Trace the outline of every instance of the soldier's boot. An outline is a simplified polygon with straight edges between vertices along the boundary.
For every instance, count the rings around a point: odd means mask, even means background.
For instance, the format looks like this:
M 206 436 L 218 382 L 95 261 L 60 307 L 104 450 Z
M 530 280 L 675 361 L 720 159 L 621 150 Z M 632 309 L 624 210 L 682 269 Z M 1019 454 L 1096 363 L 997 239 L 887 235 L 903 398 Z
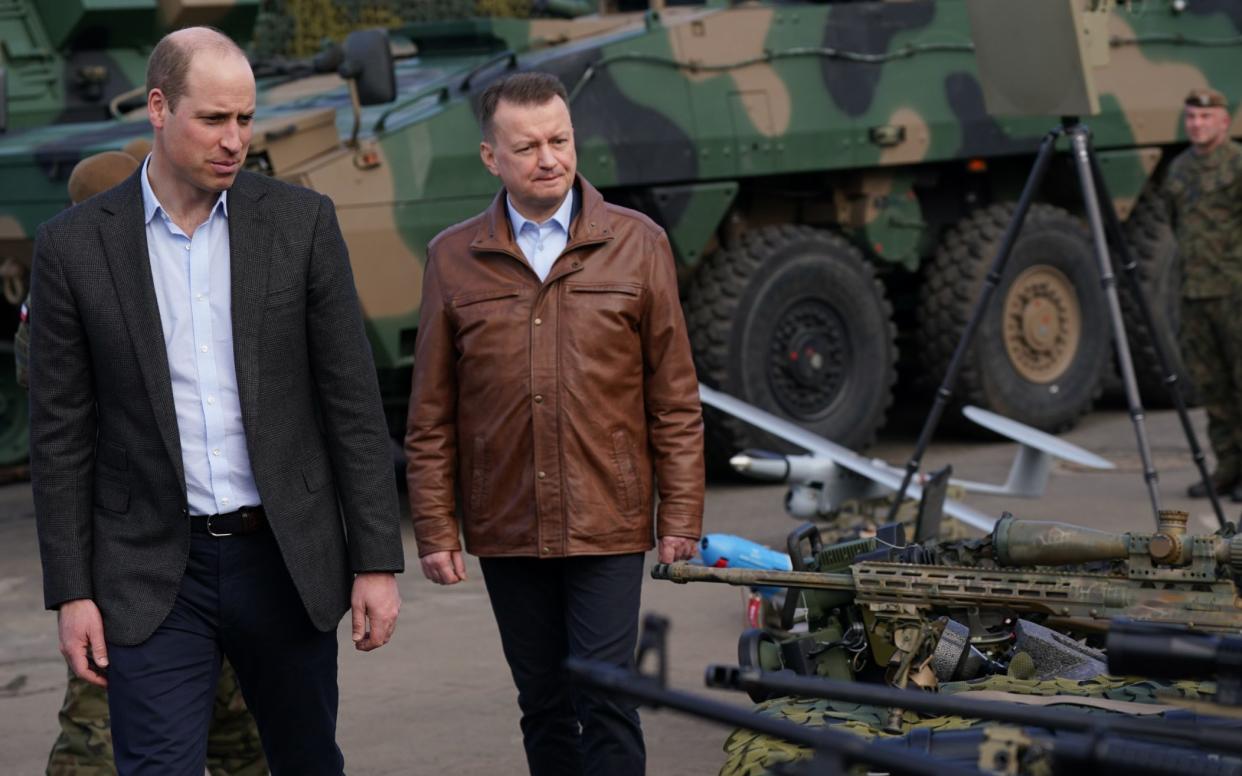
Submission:
M 1237 477 L 1219 478 L 1214 474 L 1212 478 L 1214 488 L 1217 494 L 1222 497 L 1227 494 L 1236 502 L 1242 502 L 1242 484 Z M 1207 498 L 1206 487 L 1202 481 L 1197 481 L 1188 487 L 1187 494 L 1189 498 Z
M 1234 501 L 1242 501 L 1242 480 L 1239 476 L 1239 470 L 1237 464 L 1231 461 L 1220 462 L 1215 471 L 1211 476 L 1213 486 L 1217 494 L 1221 496 L 1229 495 Z M 1187 495 L 1191 498 L 1207 498 L 1207 492 L 1203 481 L 1198 481 L 1188 486 Z

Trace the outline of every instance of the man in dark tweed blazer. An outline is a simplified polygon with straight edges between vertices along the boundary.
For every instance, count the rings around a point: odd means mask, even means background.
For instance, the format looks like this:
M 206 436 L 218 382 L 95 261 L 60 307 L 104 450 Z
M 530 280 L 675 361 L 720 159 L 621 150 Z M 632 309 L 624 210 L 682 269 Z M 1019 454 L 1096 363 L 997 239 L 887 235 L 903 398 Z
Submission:
M 120 774 L 202 774 L 207 730 L 222 653 L 230 659 L 257 723 L 273 774 L 341 774 L 344 760 L 335 742 L 337 648 L 334 627 L 351 608 L 354 645 L 364 651 L 383 645 L 392 635 L 400 602 L 393 574 L 404 569 L 395 484 L 377 383 L 346 251 L 330 200 L 315 193 L 240 171 L 251 136 L 256 90 L 250 67 L 236 45 L 213 29 L 191 28 L 170 34 L 154 49 L 148 68 L 148 112 L 155 136 L 151 156 L 126 182 L 51 219 L 36 236 L 31 302 L 40 312 L 31 329 L 31 463 L 47 607 L 58 610 L 61 650 L 77 675 L 108 688 L 116 758 Z

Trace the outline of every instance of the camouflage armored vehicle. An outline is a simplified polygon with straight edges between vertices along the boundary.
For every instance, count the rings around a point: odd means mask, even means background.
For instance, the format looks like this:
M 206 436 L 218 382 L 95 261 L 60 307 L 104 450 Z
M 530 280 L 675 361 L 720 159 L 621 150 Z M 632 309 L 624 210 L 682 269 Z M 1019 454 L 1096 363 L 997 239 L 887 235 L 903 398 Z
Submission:
M 392 31 L 397 97 L 362 109 L 356 143 L 347 85 L 334 73 L 292 67 L 261 78 L 258 121 L 248 166 L 332 196 L 351 254 L 394 432 L 402 427 L 417 325 L 422 261 L 426 244 L 437 231 L 486 207 L 498 186 L 478 161 L 474 101 L 489 81 L 515 69 L 555 72 L 570 90 L 581 172 L 614 201 L 639 208 L 667 228 L 679 263 L 697 366 L 703 381 L 849 446 L 864 446 L 884 420 L 894 386 L 898 349 L 933 378 L 942 374 L 1041 136 L 1057 119 L 997 119 L 985 112 L 964 0 L 711 4 L 556 19 L 499 19 L 413 24 Z M 1105 310 L 1068 163 L 1054 170 L 1029 218 L 964 371 L 960 397 L 1043 429 L 1064 429 L 1092 404 L 1110 361 Z M 1136 243 L 1163 311 L 1175 309 L 1176 269 L 1164 224 L 1145 196 L 1181 142 L 1180 105 L 1189 87 L 1209 85 L 1242 99 L 1242 72 L 1237 67 L 1242 11 L 1235 3 L 1147 0 L 1108 12 L 1109 63 L 1096 74 L 1102 112 L 1089 118 L 1115 204 L 1135 222 Z M 64 177 L 82 155 L 122 146 L 149 131 L 139 116 L 94 124 L 9 131 L 0 141 L 0 247 L 26 252 L 35 227 L 64 205 Z M 722 447 L 781 446 L 726 418 L 713 423 Z M 1075 0 L 1092 14 L 1098 2 Z
M 67 122 L 100 121 L 115 118 L 127 96 L 136 96 L 142 103 L 146 61 L 155 42 L 168 30 L 192 24 L 210 24 L 239 39 L 249 40 L 259 9 L 259 0 L 232 0 L 206 3 L 192 0 L 7 0 L 0 4 L 0 68 L 5 89 L 0 104 L 0 132 Z

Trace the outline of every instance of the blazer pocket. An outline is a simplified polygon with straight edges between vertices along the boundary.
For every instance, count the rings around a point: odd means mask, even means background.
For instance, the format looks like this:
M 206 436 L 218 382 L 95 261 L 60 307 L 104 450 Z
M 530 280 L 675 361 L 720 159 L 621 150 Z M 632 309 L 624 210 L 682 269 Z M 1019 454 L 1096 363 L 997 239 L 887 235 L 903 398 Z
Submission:
M 101 479 L 96 479 L 94 493 L 94 501 L 96 505 L 106 510 L 117 513 L 127 513 L 129 504 L 129 490 L 128 486 Z
M 624 429 L 617 429 L 612 434 L 614 468 L 617 480 L 617 489 L 622 513 L 629 514 L 637 511 L 639 506 L 638 485 L 633 452 L 628 435 Z
M 265 306 L 270 308 L 292 303 L 304 298 L 304 291 L 301 285 L 294 285 L 275 290 L 268 291 L 265 298 Z
M 121 472 L 127 471 L 127 450 L 120 445 L 106 440 L 99 440 L 96 449 L 96 461 L 98 465 Z
M 486 438 L 482 435 L 476 435 L 473 440 L 470 503 L 471 515 L 477 516 L 485 513 L 488 493 L 488 456 Z
M 319 490 L 328 482 L 331 477 L 331 473 L 325 456 L 320 456 L 302 468 L 302 473 L 306 487 L 309 492 L 315 492 Z

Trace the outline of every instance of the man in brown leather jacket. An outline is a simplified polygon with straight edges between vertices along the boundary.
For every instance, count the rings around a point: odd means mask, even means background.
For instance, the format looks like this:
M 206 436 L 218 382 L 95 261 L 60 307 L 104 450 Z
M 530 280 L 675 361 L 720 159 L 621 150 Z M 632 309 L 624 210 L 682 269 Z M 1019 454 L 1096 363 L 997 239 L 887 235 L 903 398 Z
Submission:
M 704 484 L 701 409 L 668 239 L 659 227 L 639 213 L 607 203 L 576 171 L 573 131 L 564 88 L 554 76 L 534 72 L 513 75 L 488 87 L 480 99 L 482 162 L 505 185 L 488 210 L 437 235 L 428 248 L 406 444 L 411 509 L 423 573 L 435 583 L 450 585 L 465 579 L 459 532 L 468 551 L 478 556 L 518 695 L 525 749 L 531 774 L 642 774 L 646 764 L 637 710 L 629 702 L 577 695 L 562 679 L 561 666 L 569 655 L 631 665 L 635 646 L 644 553 L 658 541 L 663 562 L 691 558 L 701 532 Z

